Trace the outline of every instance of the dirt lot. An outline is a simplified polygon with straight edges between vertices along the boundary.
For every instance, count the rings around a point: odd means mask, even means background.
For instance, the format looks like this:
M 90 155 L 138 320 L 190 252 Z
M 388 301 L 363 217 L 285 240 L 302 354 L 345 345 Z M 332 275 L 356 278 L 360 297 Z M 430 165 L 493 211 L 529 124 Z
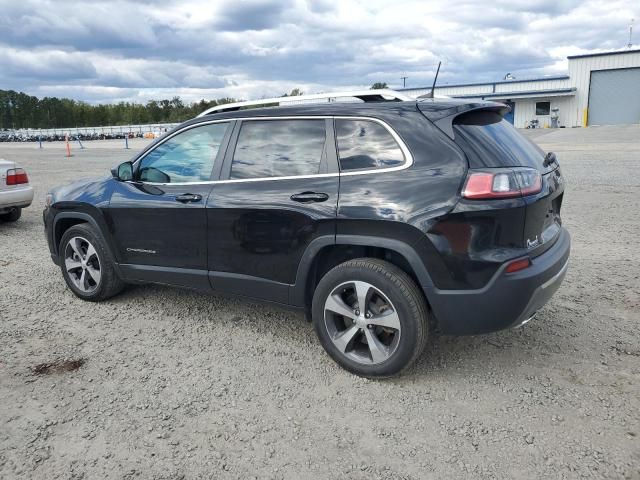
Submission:
M 108 173 L 108 167 L 131 156 L 120 141 L 87 143 L 84 151 L 74 146 L 74 158 L 64 158 L 63 145 L 0 144 L 0 157 L 16 160 L 27 168 L 36 191 L 35 202 L 18 223 L 0 225 L 0 478 L 377 478 L 640 478 L 640 180 L 640 127 L 528 131 L 543 148 L 557 151 L 568 182 L 562 216 L 573 237 L 572 259 L 564 285 L 533 322 L 520 329 L 479 337 L 432 337 L 427 352 L 407 374 L 394 380 L 372 381 L 356 378 L 337 367 L 320 348 L 311 326 L 298 315 L 262 305 L 155 286 L 134 287 L 105 304 L 84 303 L 72 295 L 49 257 L 40 216 L 47 189 L 75 178 Z M 63 360 L 85 360 L 74 364 L 60 365 Z

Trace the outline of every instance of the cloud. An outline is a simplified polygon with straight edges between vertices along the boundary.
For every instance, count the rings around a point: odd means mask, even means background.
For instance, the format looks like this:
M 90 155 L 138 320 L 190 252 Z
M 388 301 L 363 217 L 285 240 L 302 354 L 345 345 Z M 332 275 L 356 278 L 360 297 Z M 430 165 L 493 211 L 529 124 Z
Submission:
M 640 18 L 640 8 L 635 0 L 496 0 L 490 3 L 468 0 L 404 0 L 395 2 L 344 0 L 170 0 L 150 1 L 118 0 L 87 2 L 64 0 L 0 0 L 0 88 L 10 88 L 30 93 L 64 96 L 95 102 L 144 99 L 181 95 L 187 101 L 226 96 L 253 98 L 279 95 L 297 86 L 308 92 L 367 87 L 378 80 L 399 87 L 401 76 L 407 76 L 407 86 L 423 86 L 431 83 L 438 61 L 444 62 L 439 79 L 444 83 L 495 80 L 510 72 L 520 77 L 562 73 L 566 68 L 566 55 L 624 47 L 627 41 L 627 26 L 631 17 Z
M 120 1 L 91 3 L 62 1 L 36 0 L 26 0 L 18 2 L 5 2 L 0 13 L 0 42 L 14 46 L 62 46 L 81 51 L 98 49 L 123 50 L 135 47 L 148 47 L 158 43 L 153 24 L 149 20 L 144 7 L 134 2 L 124 2 Z
M 97 73 L 93 63 L 76 52 L 67 52 L 59 50 L 20 50 L 9 47 L 0 49 L 0 64 L 2 68 L 0 78 L 8 79 L 12 78 L 17 81 L 38 82 L 76 80 L 89 80 L 95 78 Z
M 266 1 L 262 0 L 246 0 L 241 2 L 235 1 L 225 2 L 220 5 L 219 12 L 219 18 L 215 21 L 213 26 L 223 31 L 237 31 L 241 32 L 249 30 L 265 30 L 277 27 L 285 10 L 291 6 L 290 2 L 279 0 Z

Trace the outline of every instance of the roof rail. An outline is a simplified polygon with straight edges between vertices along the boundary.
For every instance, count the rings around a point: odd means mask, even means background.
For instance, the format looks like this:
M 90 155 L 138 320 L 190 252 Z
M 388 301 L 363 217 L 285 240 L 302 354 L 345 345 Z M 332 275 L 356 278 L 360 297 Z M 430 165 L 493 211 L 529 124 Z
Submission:
M 214 106 L 200 113 L 197 117 L 201 117 L 209 114 L 233 111 L 239 110 L 246 107 L 273 106 L 278 106 L 284 103 L 288 103 L 302 101 L 325 100 L 330 102 L 338 98 L 357 98 L 367 102 L 392 101 L 415 101 L 414 97 L 389 89 L 378 89 L 374 90 L 370 90 L 339 92 L 334 92 L 296 96 L 279 97 L 256 100 L 231 103 Z

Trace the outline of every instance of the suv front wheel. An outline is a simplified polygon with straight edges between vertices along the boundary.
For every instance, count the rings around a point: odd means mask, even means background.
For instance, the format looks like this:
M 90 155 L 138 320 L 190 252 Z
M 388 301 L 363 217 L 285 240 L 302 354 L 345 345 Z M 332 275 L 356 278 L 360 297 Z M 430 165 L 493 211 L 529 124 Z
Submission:
M 100 301 L 105 300 L 119 293 L 124 288 L 124 283 L 117 275 L 113 265 L 113 261 L 105 243 L 99 233 L 89 224 L 78 224 L 68 229 L 62 237 L 59 250 L 60 256 L 60 264 L 63 276 L 67 284 L 74 294 L 83 300 L 94 301 Z
M 351 372 L 364 377 L 386 377 L 394 375 L 411 365 L 423 351 L 428 336 L 428 310 L 424 297 L 412 279 L 403 271 L 391 263 L 371 258 L 362 258 L 348 261 L 333 268 L 321 279 L 314 293 L 312 309 L 314 327 L 321 343 L 330 356 L 344 368 Z

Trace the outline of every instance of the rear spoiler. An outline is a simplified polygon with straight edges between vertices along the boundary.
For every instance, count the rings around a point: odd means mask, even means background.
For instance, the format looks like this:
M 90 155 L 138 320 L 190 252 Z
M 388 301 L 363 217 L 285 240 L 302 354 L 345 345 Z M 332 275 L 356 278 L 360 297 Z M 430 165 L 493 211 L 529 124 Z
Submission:
M 459 115 L 473 111 L 482 110 L 487 110 L 495 112 L 503 116 L 511 110 L 510 106 L 496 102 L 467 102 L 452 106 L 439 104 L 432 101 L 419 101 L 417 104 L 418 109 L 444 133 L 452 139 L 454 138 L 453 121 Z

